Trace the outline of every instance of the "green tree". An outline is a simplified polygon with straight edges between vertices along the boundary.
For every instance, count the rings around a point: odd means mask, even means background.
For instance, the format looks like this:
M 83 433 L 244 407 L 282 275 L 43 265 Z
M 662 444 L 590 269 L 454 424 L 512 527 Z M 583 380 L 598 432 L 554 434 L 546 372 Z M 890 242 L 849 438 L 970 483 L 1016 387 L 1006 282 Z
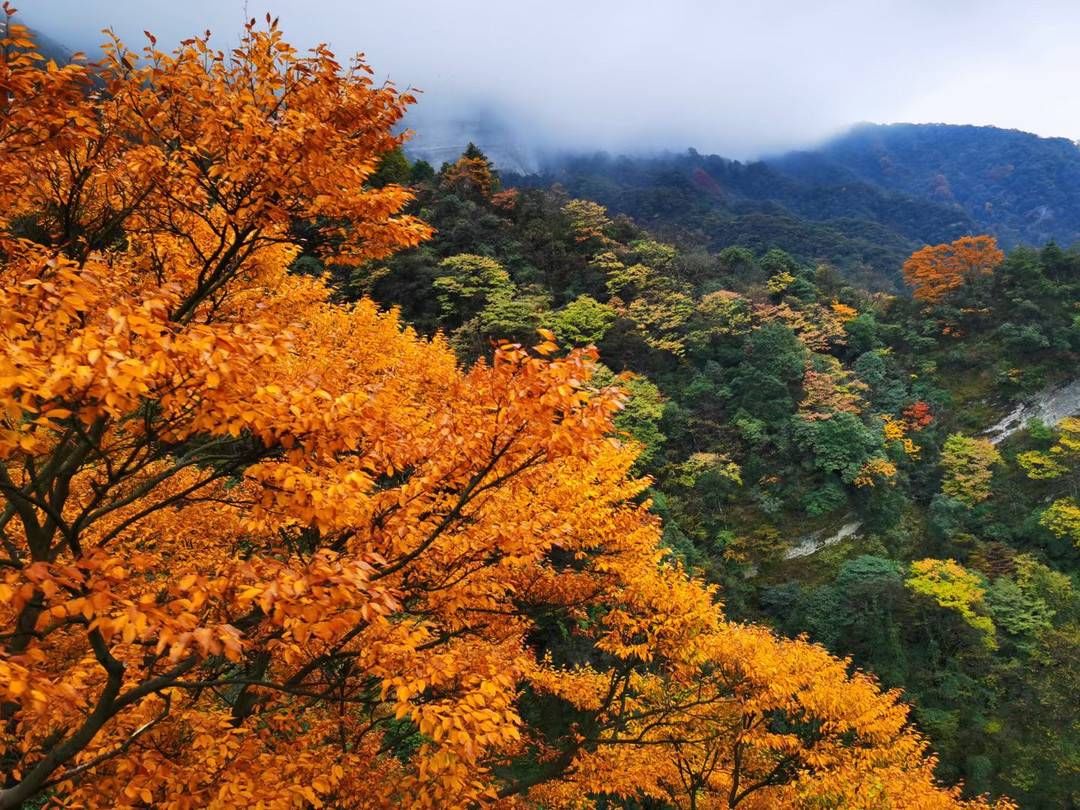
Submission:
M 814 465 L 823 472 L 837 472 L 846 483 L 853 483 L 869 460 L 880 456 L 883 451 L 883 441 L 880 434 L 866 426 L 856 415 L 840 411 L 825 419 L 809 421 L 800 419 L 795 423 L 794 434 L 799 445 L 811 453 Z
M 390 184 L 405 185 L 410 183 L 412 174 L 411 167 L 402 149 L 398 147 L 382 155 L 376 172 L 369 179 L 369 184 L 374 187 L 380 188 Z
M 600 343 L 616 320 L 616 310 L 610 305 L 601 303 L 589 295 L 582 295 L 550 315 L 548 319 L 550 326 L 562 343 L 573 346 L 596 344 Z
M 472 254 L 460 254 L 443 260 L 438 264 L 439 272 L 433 283 L 442 313 L 441 318 L 448 323 L 459 323 L 477 315 L 499 293 L 510 295 L 513 291 L 513 284 L 508 273 L 499 262 L 488 257 Z

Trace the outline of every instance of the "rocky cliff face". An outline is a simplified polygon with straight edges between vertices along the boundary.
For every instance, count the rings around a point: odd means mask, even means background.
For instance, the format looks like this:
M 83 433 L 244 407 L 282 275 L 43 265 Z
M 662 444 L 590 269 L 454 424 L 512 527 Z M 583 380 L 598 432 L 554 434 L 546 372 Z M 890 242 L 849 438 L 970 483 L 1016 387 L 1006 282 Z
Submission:
M 1032 419 L 1037 419 L 1049 425 L 1055 425 L 1068 416 L 1080 414 L 1080 378 L 1067 384 L 1046 389 L 1038 394 L 1029 401 L 1019 404 L 1016 408 L 987 430 L 985 434 L 993 444 L 998 444 L 1027 425 Z

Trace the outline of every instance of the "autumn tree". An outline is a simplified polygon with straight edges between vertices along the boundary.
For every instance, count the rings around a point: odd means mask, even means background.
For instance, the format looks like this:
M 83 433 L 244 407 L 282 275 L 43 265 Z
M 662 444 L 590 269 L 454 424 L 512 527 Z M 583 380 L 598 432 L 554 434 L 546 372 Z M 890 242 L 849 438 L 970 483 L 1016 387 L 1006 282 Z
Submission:
M 904 584 L 913 592 L 931 600 L 944 609 L 955 612 L 963 622 L 978 632 L 984 644 L 991 648 L 996 646 L 995 627 L 987 612 L 984 599 L 986 595 L 986 583 L 979 575 L 966 569 L 955 561 L 928 558 L 911 563 L 910 575 Z
M 651 348 L 680 356 L 685 352 L 685 329 L 695 310 L 695 302 L 687 285 L 676 279 L 671 271 L 677 254 L 673 247 L 650 239 L 638 240 L 629 245 L 612 245 L 604 234 L 604 228 L 610 224 L 603 207 L 591 202 L 576 200 L 565 205 L 562 212 L 569 220 L 575 240 L 594 247 L 595 251 L 591 264 L 606 276 L 606 288 L 610 298 L 608 302 L 617 314 L 634 325 L 641 340 Z
M 562 213 L 566 219 L 571 233 L 575 242 L 588 244 L 600 248 L 612 245 L 612 240 L 607 236 L 606 232 L 612 224 L 605 207 L 592 201 L 576 199 L 570 201 L 563 206 Z
M 804 374 L 803 383 L 804 398 L 799 407 L 802 417 L 811 421 L 830 418 L 834 413 L 842 412 L 857 415 L 861 414 L 865 407 L 864 394 L 868 387 L 843 367 L 837 359 L 827 355 L 818 355 L 813 357 Z
M 1001 455 L 989 440 L 969 437 L 961 434 L 953 434 L 946 440 L 942 449 L 941 462 L 945 472 L 942 489 L 945 494 L 969 506 L 973 506 L 987 499 L 990 494 L 990 485 L 993 475 L 993 467 L 1001 462 Z
M 628 476 L 638 448 L 613 436 L 623 394 L 591 383 L 596 352 L 578 349 L 555 361 L 549 333 L 533 351 L 503 343 L 490 360 L 462 371 L 443 339 L 424 340 L 370 302 L 336 304 L 324 278 L 290 273 L 296 225 L 322 230 L 323 261 L 353 265 L 419 243 L 430 229 L 402 212 L 411 197 L 400 185 L 366 182 L 401 139 L 393 133 L 410 97 L 372 82 L 366 65 L 343 68 L 323 46 L 301 57 L 269 19 L 224 55 L 198 37 L 165 54 L 151 41 L 140 57 L 111 41 L 92 89 L 86 67 L 40 70 L 24 31 L 12 26 L 0 75 L 9 102 L 0 120 L 0 621 L 0 809 L 34 805 L 196 808 L 580 806 L 600 797 L 645 797 L 691 807 L 853 806 L 966 807 L 957 790 L 938 787 L 925 740 L 911 728 L 899 699 L 817 646 L 723 619 L 714 590 L 689 576 L 659 548 L 660 528 L 642 495 L 648 483 Z M 561 728 L 528 721 L 545 702 L 567 720 Z
M 979 276 L 990 274 L 1004 259 L 1004 254 L 998 247 L 994 237 L 985 235 L 962 237 L 952 242 L 931 246 L 925 246 L 911 255 L 903 265 L 904 280 L 913 288 L 915 299 L 929 303 L 935 303 L 943 299 L 946 294 Z
M 478 314 L 484 307 L 501 294 L 510 294 L 514 288 L 508 272 L 496 261 L 487 257 L 469 254 L 460 254 L 443 260 L 439 265 L 439 272 L 433 284 L 445 320 L 465 320 Z
M 595 344 L 600 342 L 612 326 L 616 318 L 616 313 L 610 305 L 604 304 L 587 295 L 581 295 L 550 316 L 552 328 L 561 341 L 573 346 Z
M 443 188 L 482 199 L 488 199 L 499 187 L 499 179 L 490 160 L 471 142 L 464 153 L 454 163 L 447 166 L 442 173 L 440 182 Z

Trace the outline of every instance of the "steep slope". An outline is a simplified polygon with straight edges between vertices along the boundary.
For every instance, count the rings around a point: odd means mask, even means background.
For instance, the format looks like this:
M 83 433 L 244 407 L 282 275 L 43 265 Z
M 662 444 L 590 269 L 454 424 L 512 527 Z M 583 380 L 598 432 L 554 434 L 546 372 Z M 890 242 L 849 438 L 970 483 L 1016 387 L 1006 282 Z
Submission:
M 989 127 L 902 124 L 884 126 L 864 124 L 814 150 L 796 152 L 747 163 L 692 151 L 650 157 L 572 156 L 548 165 L 538 174 L 506 176 L 509 183 L 534 187 L 560 184 L 570 195 L 596 200 L 671 239 L 716 250 L 739 243 L 755 250 L 777 246 L 805 261 L 828 261 L 876 287 L 897 288 L 900 264 L 916 248 L 973 233 L 993 233 L 1005 247 L 1054 241 L 1068 246 L 1080 239 L 1080 148 L 1069 140 Z
M 572 196 L 594 199 L 669 238 L 715 250 L 738 244 L 757 250 L 778 247 L 807 262 L 826 261 L 856 274 L 875 287 L 896 288 L 900 263 L 923 243 L 946 241 L 975 229 L 975 223 L 959 208 L 886 190 L 835 167 L 831 181 L 788 174 L 765 162 L 744 163 L 690 151 L 683 154 L 644 158 L 611 157 L 604 155 L 571 157 L 537 175 L 508 175 L 507 181 L 532 187 L 559 184 Z

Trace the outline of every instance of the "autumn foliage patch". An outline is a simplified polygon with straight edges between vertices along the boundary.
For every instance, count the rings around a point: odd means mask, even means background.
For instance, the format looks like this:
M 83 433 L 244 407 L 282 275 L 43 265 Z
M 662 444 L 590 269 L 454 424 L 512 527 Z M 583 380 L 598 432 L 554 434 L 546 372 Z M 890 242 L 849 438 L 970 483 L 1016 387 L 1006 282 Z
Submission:
M 425 223 L 403 213 L 411 192 L 399 185 L 368 185 L 411 97 L 374 82 L 363 62 L 344 68 L 325 47 L 299 55 L 269 19 L 227 54 L 196 38 L 167 54 L 151 43 L 138 55 L 111 41 L 98 68 L 43 64 L 17 25 L 0 46 L 0 431 L 0 806 L 216 808 L 577 807 L 601 797 L 656 800 L 689 807 L 976 807 L 933 781 L 933 759 L 897 697 L 815 645 L 724 620 L 713 589 L 688 576 L 659 547 L 660 526 L 641 496 L 647 484 L 628 475 L 637 449 L 612 431 L 622 394 L 593 385 L 594 350 L 560 355 L 549 333 L 532 349 L 504 343 L 491 360 L 462 370 L 443 341 L 422 339 L 369 301 L 340 306 L 321 279 L 289 273 L 300 225 L 320 231 L 326 262 L 352 264 L 415 245 L 430 233 Z M 477 166 L 464 165 L 461 180 L 476 184 Z

